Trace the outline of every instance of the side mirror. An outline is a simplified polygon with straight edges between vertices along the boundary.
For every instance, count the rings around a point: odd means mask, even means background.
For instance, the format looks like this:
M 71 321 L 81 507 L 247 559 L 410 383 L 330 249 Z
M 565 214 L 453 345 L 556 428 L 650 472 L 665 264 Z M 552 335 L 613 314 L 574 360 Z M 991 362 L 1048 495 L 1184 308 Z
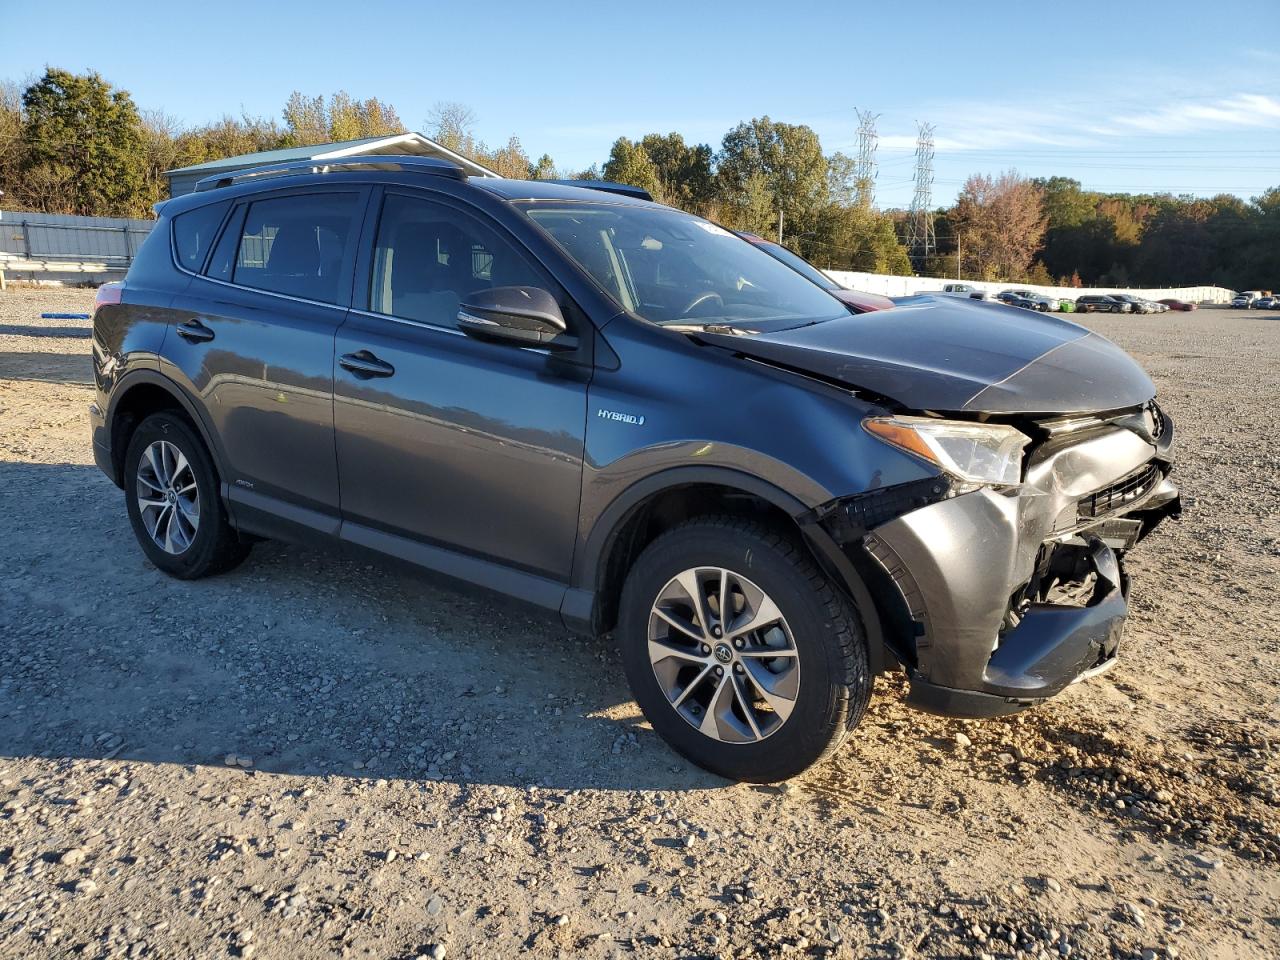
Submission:
M 540 288 L 523 286 L 508 286 L 479 291 L 471 295 L 468 301 L 460 305 L 457 320 L 459 328 L 468 335 L 480 340 L 523 347 L 536 347 L 555 350 L 572 350 L 578 346 L 578 339 L 567 333 L 567 326 L 558 303 L 550 293 Z

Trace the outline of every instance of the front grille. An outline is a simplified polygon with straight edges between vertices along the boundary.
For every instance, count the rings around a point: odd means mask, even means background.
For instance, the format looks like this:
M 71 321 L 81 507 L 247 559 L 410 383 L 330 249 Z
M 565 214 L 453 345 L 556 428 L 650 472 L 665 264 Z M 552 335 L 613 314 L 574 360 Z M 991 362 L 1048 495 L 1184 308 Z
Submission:
M 1162 479 L 1162 472 L 1156 464 L 1149 464 L 1125 476 L 1115 483 L 1077 501 L 1077 515 L 1083 519 L 1091 519 L 1101 517 L 1127 508 L 1148 495 Z

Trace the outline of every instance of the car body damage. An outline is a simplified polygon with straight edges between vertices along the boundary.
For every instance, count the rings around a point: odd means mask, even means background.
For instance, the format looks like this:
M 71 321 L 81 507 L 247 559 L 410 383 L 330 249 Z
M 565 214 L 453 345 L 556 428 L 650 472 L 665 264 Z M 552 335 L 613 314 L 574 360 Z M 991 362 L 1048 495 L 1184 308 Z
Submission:
M 1127 608 L 1128 583 L 1122 567 L 1122 556 L 1166 517 L 1180 512 L 1179 493 L 1170 479 L 1173 424 L 1153 403 L 1138 411 L 1107 417 L 1046 420 L 1037 425 L 1040 441 L 1029 449 L 1020 485 L 966 490 L 946 478 L 903 484 L 829 505 L 823 513 L 826 528 L 852 553 L 863 551 L 883 574 L 882 583 L 892 588 L 905 628 L 898 631 L 893 652 L 912 676 L 909 702 L 926 710 L 960 716 L 993 716 L 1022 709 L 1114 664 Z
M 993 414 L 1094 413 L 1139 406 L 1153 396 L 1156 388 L 1138 364 L 1112 342 L 1073 323 L 1047 315 L 1034 315 L 998 304 L 940 296 L 923 298 L 893 308 L 772 333 L 703 332 L 699 338 L 749 357 L 807 373 L 894 400 L 906 408 L 931 411 Z

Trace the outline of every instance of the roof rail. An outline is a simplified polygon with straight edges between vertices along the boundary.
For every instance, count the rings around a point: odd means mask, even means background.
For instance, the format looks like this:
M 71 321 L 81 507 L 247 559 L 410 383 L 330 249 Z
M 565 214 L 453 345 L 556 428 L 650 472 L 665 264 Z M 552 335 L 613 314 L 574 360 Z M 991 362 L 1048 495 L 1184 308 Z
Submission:
M 277 177 L 336 172 L 386 171 L 395 172 L 412 172 L 464 180 L 467 175 L 460 166 L 438 158 L 409 155 L 359 155 L 323 160 L 311 160 L 293 161 L 248 168 L 237 171 L 209 176 L 198 181 L 194 188 L 197 193 L 251 181 Z
M 648 201 L 654 200 L 651 195 L 645 188 L 609 181 L 597 180 L 558 179 L 545 181 L 557 184 L 618 194 Z

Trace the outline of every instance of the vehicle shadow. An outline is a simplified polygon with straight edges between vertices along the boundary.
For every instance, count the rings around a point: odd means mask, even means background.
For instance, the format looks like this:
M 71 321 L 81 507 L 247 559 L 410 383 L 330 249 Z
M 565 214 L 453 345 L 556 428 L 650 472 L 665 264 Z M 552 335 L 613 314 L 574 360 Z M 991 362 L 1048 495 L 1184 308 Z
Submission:
M 0 323 L 0 336 L 23 336 L 47 338 L 88 339 L 92 336 L 92 327 L 88 325 L 78 326 L 71 326 L 10 324 Z
M 83 354 L 0 351 L 0 380 L 39 381 L 55 383 L 93 385 L 91 358 L 87 351 Z
M 230 574 L 195 582 L 172 580 L 147 563 L 132 536 L 120 491 L 91 466 L 0 462 L 0 511 L 7 533 L 0 541 L 0 730 L 0 757 L 115 758 L 157 763 L 224 764 L 229 756 L 251 759 L 253 769 L 288 774 L 418 779 L 568 789 L 708 789 L 725 784 L 680 759 L 644 725 L 628 693 L 617 655 L 608 642 L 572 636 L 540 613 L 372 560 L 276 543 L 258 543 L 248 561 Z

